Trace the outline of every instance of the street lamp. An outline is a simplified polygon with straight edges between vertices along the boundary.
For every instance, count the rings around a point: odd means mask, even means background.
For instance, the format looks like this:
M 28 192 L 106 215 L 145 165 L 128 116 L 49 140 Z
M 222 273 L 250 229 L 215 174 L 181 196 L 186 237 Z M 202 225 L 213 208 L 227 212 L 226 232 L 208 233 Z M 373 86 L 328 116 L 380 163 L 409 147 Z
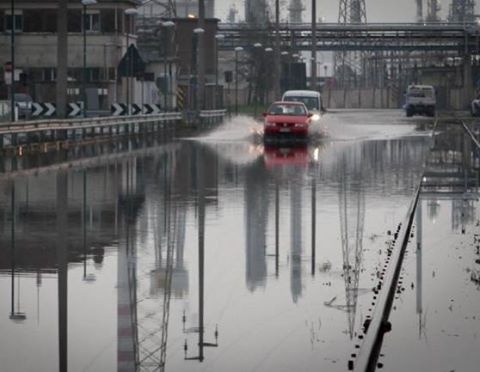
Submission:
M 166 22 L 162 22 L 162 27 L 164 27 L 165 31 L 165 36 L 164 43 L 165 41 L 164 50 L 164 69 L 165 83 L 164 106 L 164 111 L 166 112 L 169 110 L 167 109 L 168 103 L 168 98 L 171 92 L 170 85 L 170 79 L 167 80 L 167 61 L 169 48 L 168 47 L 170 42 L 169 37 L 169 30 L 174 27 L 175 27 L 175 23 L 172 21 L 164 21 Z
M 278 89 L 280 89 L 280 85 L 279 83 L 281 72 L 279 67 L 278 70 L 278 74 L 275 76 L 273 86 L 273 100 L 277 100 L 277 91 L 276 93 L 277 87 L 277 79 L 278 81 Z M 274 52 L 274 49 L 270 47 L 267 47 L 264 49 L 265 53 L 269 54 Z M 270 88 L 267 92 L 267 99 L 270 99 L 271 92 Z M 275 51 L 274 58 L 280 54 L 276 51 Z M 277 62 L 280 63 L 280 62 L 281 61 Z M 280 61 L 280 56 L 279 59 Z
M 130 58 L 129 49 L 129 32 L 132 30 L 128 30 L 126 33 L 126 40 L 127 46 L 126 51 L 127 71 L 126 92 L 127 108 L 127 112 L 129 116 L 131 112 L 130 107 L 130 88 L 132 69 L 132 58 Z M 138 14 L 138 10 L 134 8 L 129 8 L 124 11 L 125 15 L 133 17 L 134 16 Z M 130 28 L 133 28 L 133 24 L 131 22 L 130 24 Z
M 239 47 L 241 46 L 234 48 L 235 54 L 235 110 L 237 116 L 238 114 L 238 54 L 244 50 L 243 47 Z
M 282 51 L 281 54 L 281 56 L 285 59 L 285 63 L 288 64 L 287 67 L 287 77 L 285 87 L 286 90 L 289 90 L 290 84 L 290 68 L 291 64 L 289 60 L 288 61 L 288 57 L 290 53 L 286 51 Z
M 10 7 L 11 5 L 11 39 L 10 37 L 11 45 L 11 102 L 11 120 L 13 123 L 16 119 L 15 88 L 15 33 L 16 29 L 15 14 L 15 1 L 11 0 Z
M 87 70 L 87 43 L 86 32 L 88 19 L 87 16 L 87 6 L 93 5 L 97 4 L 97 0 L 81 0 L 83 8 L 83 70 L 82 89 L 83 111 L 83 117 L 87 117 L 87 97 L 86 92 Z
M 260 68 L 260 64 L 259 59 L 260 61 L 260 56 L 256 56 L 255 70 L 256 75 L 255 80 L 255 84 L 254 105 L 254 115 L 256 118 L 257 114 L 257 108 L 259 92 L 258 85 L 260 74 L 259 72 Z M 264 46 L 260 43 L 258 42 L 253 45 L 255 49 L 259 50 Z
M 217 34 L 216 36 L 215 34 L 216 46 L 215 50 L 216 54 L 216 58 L 215 79 L 215 108 L 218 109 L 219 107 L 219 78 L 219 41 L 223 40 L 225 35 L 221 34 Z

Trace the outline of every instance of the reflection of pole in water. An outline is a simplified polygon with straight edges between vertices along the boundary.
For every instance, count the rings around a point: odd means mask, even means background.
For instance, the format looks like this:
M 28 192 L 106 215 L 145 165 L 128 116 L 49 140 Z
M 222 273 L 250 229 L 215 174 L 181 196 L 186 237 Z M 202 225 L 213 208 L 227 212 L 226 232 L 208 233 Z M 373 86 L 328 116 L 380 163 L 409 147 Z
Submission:
M 291 185 L 291 223 L 290 221 L 291 229 L 291 292 L 294 303 L 298 301 L 302 294 L 302 269 L 301 265 L 302 253 L 302 189 L 298 181 L 293 181 Z
M 419 337 L 421 336 L 422 328 L 423 327 L 422 322 L 423 305 L 422 304 L 422 242 L 423 236 L 422 228 L 423 230 L 422 221 L 422 201 L 420 200 L 418 204 L 417 210 L 416 214 L 417 214 L 416 232 L 417 238 L 417 245 L 416 256 L 417 260 L 416 264 L 417 274 L 417 313 L 419 317 Z
M 339 194 L 340 200 L 339 206 L 340 212 L 343 259 L 343 273 L 345 285 L 346 301 L 346 305 L 345 309 L 348 315 L 349 332 L 352 339 L 355 323 L 355 319 L 358 296 L 358 289 L 363 250 L 363 238 L 365 207 L 364 195 L 361 178 L 363 174 L 359 166 L 355 160 L 348 162 L 356 172 L 354 180 L 347 176 L 347 160 L 344 156 L 342 163 L 343 172 L 341 177 Z
M 68 272 L 67 241 L 66 237 L 68 227 L 67 223 L 68 219 L 68 175 L 64 172 L 59 171 L 57 175 L 57 203 L 56 207 L 57 221 L 57 245 L 56 249 L 57 253 L 58 277 L 58 306 L 59 328 L 59 372 L 66 372 L 68 368 Z
M 199 316 L 198 325 L 198 354 L 195 356 L 188 356 L 188 345 L 186 339 L 184 346 L 185 360 L 197 360 L 202 363 L 204 359 L 204 347 L 218 347 L 218 329 L 215 330 L 215 343 L 205 342 L 204 338 L 205 334 L 204 317 L 205 319 L 204 308 L 204 287 L 205 265 L 205 187 L 204 176 L 200 165 L 197 161 L 196 167 L 196 174 L 198 189 L 198 286 L 199 295 L 198 302 L 198 312 Z M 197 160 L 200 158 L 197 155 Z
M 136 302 L 136 266 L 131 229 L 131 224 L 133 223 L 132 198 L 132 181 L 130 168 L 132 165 L 130 161 L 124 161 L 121 168 L 122 180 L 122 197 L 126 204 L 124 209 L 125 239 L 125 245 L 119 249 L 118 256 L 118 307 L 117 311 L 118 323 L 118 337 L 117 354 L 118 372 L 124 372 L 134 371 L 138 363 L 138 351 L 137 332 L 135 327 L 137 323 Z
M 312 213 L 311 220 L 312 225 L 311 228 L 311 245 L 312 243 L 311 250 L 311 274 L 314 278 L 315 274 L 316 258 L 316 178 L 314 173 L 312 180 L 312 192 L 311 209 Z
M 16 257 L 16 202 L 15 183 L 13 180 L 11 183 L 11 310 L 9 318 L 15 322 L 20 322 L 26 319 L 26 314 L 20 311 L 20 277 L 17 278 L 18 282 L 17 289 L 17 306 L 15 310 L 15 291 Z
M 279 187 L 278 180 L 275 185 L 275 274 L 278 279 L 279 273 L 279 228 L 280 206 Z
M 250 291 L 254 291 L 256 288 L 265 284 L 267 272 L 266 259 L 266 235 L 269 205 L 269 198 L 265 197 L 268 193 L 269 186 L 264 176 L 261 176 L 263 169 L 259 166 L 263 164 L 258 164 L 247 170 L 245 189 L 245 223 L 246 227 L 245 231 L 246 235 L 246 276 L 247 286 Z

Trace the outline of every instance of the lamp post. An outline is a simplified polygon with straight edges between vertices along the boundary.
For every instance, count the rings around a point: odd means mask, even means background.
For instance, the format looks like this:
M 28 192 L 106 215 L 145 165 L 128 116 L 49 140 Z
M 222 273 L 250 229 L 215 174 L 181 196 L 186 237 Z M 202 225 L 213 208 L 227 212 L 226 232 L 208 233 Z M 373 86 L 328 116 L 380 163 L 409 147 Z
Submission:
M 165 34 L 164 43 L 165 43 L 164 48 L 164 71 L 165 83 L 164 106 L 164 111 L 167 112 L 168 110 L 168 98 L 171 94 L 170 83 L 170 79 L 167 79 L 167 74 L 168 54 L 170 41 L 169 37 L 170 35 L 169 30 L 174 27 L 175 27 L 175 23 L 172 21 L 166 21 L 162 23 L 162 27 L 164 27 L 164 36 Z
M 11 78 L 11 121 L 14 122 L 16 118 L 15 111 L 15 72 L 15 31 L 16 27 L 15 16 L 15 1 L 11 0 L 11 45 Z
M 259 64 L 260 56 L 255 56 L 257 61 L 255 64 L 255 86 L 254 105 L 254 115 L 256 118 L 257 114 L 258 94 L 258 83 L 260 74 L 259 73 L 260 67 L 259 69 Z M 253 45 L 256 50 L 259 50 L 264 46 L 260 43 L 258 42 Z
M 277 90 L 280 91 L 280 81 L 279 83 L 280 75 L 280 68 L 278 68 L 277 74 L 275 76 L 275 80 L 273 84 L 273 88 L 274 96 L 273 100 L 277 100 L 278 98 L 277 94 Z M 269 54 L 274 52 L 274 49 L 270 47 L 268 47 L 264 49 L 265 53 Z M 279 67 L 280 65 L 281 62 L 279 60 L 278 65 Z M 275 56 L 278 54 L 280 54 L 275 51 Z M 271 93 L 271 89 L 267 92 L 270 94 Z M 276 64 L 278 63 L 276 62 L 275 62 Z M 278 83 L 277 81 L 278 79 Z M 278 84 L 278 88 L 277 86 Z
M 83 70 L 82 89 L 83 111 L 83 117 L 87 117 L 87 97 L 86 92 L 87 70 L 87 40 L 86 36 L 87 22 L 88 21 L 87 14 L 87 6 L 97 4 L 97 0 L 81 0 L 83 8 L 83 49 Z
M 238 114 L 238 54 L 244 50 L 243 47 L 237 47 L 234 49 L 235 53 L 235 112 L 237 116 Z
M 317 0 L 312 0 L 311 9 L 312 33 L 312 40 L 311 59 L 312 63 L 311 64 L 311 81 L 310 85 L 312 90 L 317 90 L 317 68 L 316 64 L 317 60 L 317 22 L 316 15 L 317 11 L 316 10 Z
M 195 51 L 193 51 L 195 56 L 195 96 L 194 94 L 195 100 L 195 106 L 196 110 L 202 110 L 203 101 L 203 97 L 200 97 L 199 88 L 200 83 L 199 80 L 199 60 L 198 51 L 199 47 L 198 43 L 201 36 L 206 31 L 202 28 L 198 27 L 193 30 L 195 43 L 194 44 Z
M 288 60 L 289 52 L 285 51 L 283 51 L 282 50 L 281 55 L 285 60 L 285 63 L 288 63 L 287 70 L 287 77 L 285 86 L 285 90 L 289 90 L 290 80 L 290 61 Z
M 216 41 L 215 48 L 215 52 L 216 54 L 215 58 L 216 62 L 215 71 L 215 108 L 218 109 L 219 107 L 219 55 L 219 41 L 224 39 L 224 35 L 222 34 L 218 34 L 214 36 Z
M 129 116 L 131 112 L 130 107 L 130 88 L 132 69 L 132 59 L 130 58 L 129 47 L 129 32 L 132 30 L 128 29 L 126 33 L 126 40 L 127 46 L 126 50 L 127 72 L 126 90 L 127 112 Z M 134 8 L 129 8 L 124 11 L 125 15 L 133 17 L 134 16 L 138 14 L 138 10 Z M 134 23 L 130 22 L 130 28 L 133 28 L 133 24 Z

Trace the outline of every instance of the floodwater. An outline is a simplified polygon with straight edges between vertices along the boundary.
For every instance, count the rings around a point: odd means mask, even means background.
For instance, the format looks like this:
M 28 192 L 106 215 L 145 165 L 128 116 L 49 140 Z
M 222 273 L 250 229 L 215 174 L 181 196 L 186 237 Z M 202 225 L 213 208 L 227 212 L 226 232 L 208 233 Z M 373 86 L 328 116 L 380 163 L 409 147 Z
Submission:
M 264 147 L 258 139 L 259 124 L 246 117 L 235 118 L 210 133 L 176 138 L 102 145 L 36 158 L 4 159 L 0 169 L 0 287 L 1 371 L 130 371 L 143 370 L 188 371 L 345 371 L 358 332 L 369 309 L 377 270 L 383 265 L 388 235 L 404 218 L 413 195 L 423 175 L 432 142 L 428 119 L 405 120 L 399 111 L 346 111 L 329 113 L 321 119 L 328 136 L 307 145 Z M 422 199 L 423 262 L 427 262 L 421 295 L 408 287 L 401 300 L 407 314 L 394 321 L 392 337 L 386 339 L 384 363 L 400 367 L 417 343 L 423 345 L 412 353 L 425 362 L 410 370 L 438 371 L 437 364 L 429 365 L 423 351 L 438 336 L 453 344 L 466 334 L 472 352 L 478 351 L 473 304 L 478 314 L 478 288 L 465 268 L 473 266 L 473 241 L 463 241 L 460 228 L 478 226 L 477 220 L 462 215 L 454 225 L 449 219 L 459 211 L 453 201 L 426 198 Z M 413 250 L 407 258 L 405 271 L 415 279 L 417 261 Z M 447 323 L 456 317 L 460 328 L 440 327 L 437 322 Z M 425 310 L 418 316 L 414 305 L 419 295 Z M 456 281 L 449 286 L 440 281 L 452 273 Z M 395 324 L 401 321 L 405 331 L 395 332 Z M 424 321 L 418 338 L 417 319 Z M 441 294 L 445 287 L 452 291 L 452 296 Z M 437 256 L 446 253 L 451 263 Z M 426 242 L 438 242 L 427 249 Z

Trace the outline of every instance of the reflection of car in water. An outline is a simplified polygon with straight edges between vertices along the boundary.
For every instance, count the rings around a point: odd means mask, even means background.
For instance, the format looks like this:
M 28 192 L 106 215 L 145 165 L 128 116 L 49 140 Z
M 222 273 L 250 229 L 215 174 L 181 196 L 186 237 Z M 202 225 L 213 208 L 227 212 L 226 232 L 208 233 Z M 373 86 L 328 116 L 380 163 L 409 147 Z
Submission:
M 435 116 L 436 104 L 436 95 L 434 87 L 429 85 L 410 85 L 407 90 L 406 95 L 406 103 L 405 107 L 406 111 L 406 116 L 410 117 L 414 115 L 424 115 L 432 117 Z
M 321 113 L 325 111 L 320 93 L 316 91 L 306 90 L 289 90 L 291 91 L 286 91 L 283 95 L 282 101 L 296 102 L 300 102 L 304 103 L 308 110 L 312 115 L 312 120 L 315 121 L 319 120 Z
M 271 105 L 267 111 L 263 114 L 264 118 L 264 133 L 265 139 L 276 138 L 285 138 L 289 139 L 294 138 L 306 138 L 308 134 L 309 128 L 311 121 L 311 115 L 304 104 L 299 102 L 276 102 Z
M 308 148 L 305 144 L 305 146 L 292 146 L 288 147 L 278 146 L 265 146 L 264 151 L 264 161 L 267 166 L 290 165 L 300 165 L 304 166 L 308 165 L 310 157 L 308 152 Z

